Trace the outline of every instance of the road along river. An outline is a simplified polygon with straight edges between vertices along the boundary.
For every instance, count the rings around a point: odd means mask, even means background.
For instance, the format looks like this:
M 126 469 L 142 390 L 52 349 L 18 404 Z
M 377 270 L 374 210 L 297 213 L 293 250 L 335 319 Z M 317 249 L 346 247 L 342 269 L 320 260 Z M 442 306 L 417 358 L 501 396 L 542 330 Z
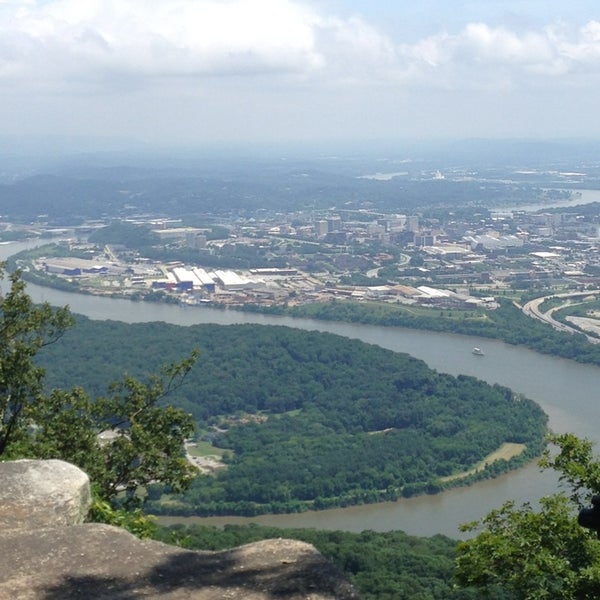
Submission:
M 72 311 L 99 320 L 113 319 L 128 322 L 162 321 L 183 326 L 202 323 L 232 324 L 237 323 L 256 323 L 288 326 L 309 330 L 325 331 L 375 344 L 399 352 L 406 352 L 424 360 L 432 368 L 455 375 L 464 374 L 476 376 L 490 383 L 500 383 L 538 402 L 549 415 L 551 428 L 557 432 L 571 432 L 600 442 L 600 403 L 597 396 L 600 389 L 600 368 L 542 355 L 526 349 L 487 339 L 398 328 L 327 322 L 260 315 L 201 307 L 191 307 L 135 302 L 63 292 L 35 285 L 28 285 L 28 291 L 35 301 L 46 301 L 56 306 L 69 305 Z M 458 525 L 481 517 L 507 500 L 532 502 L 559 489 L 556 475 L 551 472 L 541 473 L 533 462 L 527 467 L 492 480 L 434 495 L 378 504 L 297 514 L 241 518 L 206 518 L 192 520 L 208 524 L 218 524 L 250 521 L 284 527 L 309 527 L 358 531 L 368 529 L 383 531 L 399 529 L 417 535 L 431 535 L 440 533 L 459 538 Z M 0 260 L 25 248 L 27 244 L 0 245 Z M 482 357 L 472 356 L 472 346 L 481 347 L 486 354 Z

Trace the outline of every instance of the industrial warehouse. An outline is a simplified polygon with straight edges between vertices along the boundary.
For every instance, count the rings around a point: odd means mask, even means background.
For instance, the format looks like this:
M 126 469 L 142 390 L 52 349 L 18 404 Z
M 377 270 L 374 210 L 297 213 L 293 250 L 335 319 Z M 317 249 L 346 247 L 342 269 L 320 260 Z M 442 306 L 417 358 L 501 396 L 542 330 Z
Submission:
M 106 246 L 103 251 L 90 258 L 64 257 L 39 257 L 31 265 L 33 272 L 43 274 L 56 281 L 64 281 L 87 293 L 137 298 L 161 299 L 156 294 L 174 298 L 185 304 L 215 303 L 229 305 L 238 305 L 252 303 L 270 305 L 286 302 L 292 299 L 315 294 L 315 282 L 295 269 L 253 269 L 243 273 L 230 270 L 210 270 L 197 266 L 186 266 L 180 263 L 155 264 L 148 261 L 137 263 L 121 262 L 113 248 Z
M 240 271 L 225 269 L 210 270 L 200 266 L 183 265 L 180 261 L 162 264 L 143 259 L 134 263 L 121 261 L 115 248 L 108 246 L 91 258 L 63 257 L 39 257 L 29 266 L 33 271 L 48 278 L 47 283 L 63 281 L 83 292 L 137 299 L 175 301 L 189 305 L 211 304 L 228 306 L 257 305 L 267 306 L 290 305 L 341 298 L 350 298 L 357 301 L 378 301 L 407 304 L 420 304 L 451 308 L 456 307 L 473 308 L 477 306 L 492 308 L 497 306 L 493 297 L 479 298 L 449 290 L 426 286 L 414 287 L 408 285 L 350 286 L 339 285 L 331 286 L 310 275 L 293 268 L 257 268 Z

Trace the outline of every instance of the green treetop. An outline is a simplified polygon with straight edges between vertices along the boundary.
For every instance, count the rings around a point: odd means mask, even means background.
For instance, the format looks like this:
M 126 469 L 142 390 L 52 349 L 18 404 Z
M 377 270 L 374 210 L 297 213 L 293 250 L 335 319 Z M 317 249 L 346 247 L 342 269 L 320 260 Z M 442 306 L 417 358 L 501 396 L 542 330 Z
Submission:
M 194 425 L 190 415 L 163 402 L 166 395 L 182 383 L 198 357 L 195 351 L 185 360 L 163 368 L 161 373 L 144 382 L 128 376 L 112 384 L 106 397 L 92 399 L 81 389 L 44 391 L 44 369 L 36 365 L 34 358 L 45 345 L 57 341 L 73 321 L 67 307 L 55 309 L 48 304 L 35 305 L 27 294 L 19 271 L 7 276 L 3 264 L 0 268 L 0 278 L 9 284 L 9 289 L 0 296 L 0 459 L 23 458 L 56 458 L 71 462 L 86 471 L 90 476 L 97 499 L 110 503 L 132 505 L 138 502 L 140 490 L 151 482 L 160 482 L 178 491 L 188 486 L 196 471 L 185 457 L 184 442 L 192 434 Z
M 560 493 L 540 499 L 538 509 L 529 504 L 517 507 L 511 502 L 492 512 L 479 522 L 465 526 L 466 530 L 479 531 L 477 537 L 459 544 L 456 565 L 456 579 L 459 585 L 478 587 L 486 597 L 498 597 L 522 600 L 580 600 L 600 597 L 600 542 L 595 533 L 579 526 L 576 515 L 577 511 L 588 504 L 591 496 L 600 493 L 600 461 L 592 455 L 592 444 L 571 434 L 553 435 L 551 441 L 559 448 L 557 453 L 546 452 L 541 462 L 542 467 L 555 469 L 561 474 L 560 478 L 569 488 L 568 494 Z

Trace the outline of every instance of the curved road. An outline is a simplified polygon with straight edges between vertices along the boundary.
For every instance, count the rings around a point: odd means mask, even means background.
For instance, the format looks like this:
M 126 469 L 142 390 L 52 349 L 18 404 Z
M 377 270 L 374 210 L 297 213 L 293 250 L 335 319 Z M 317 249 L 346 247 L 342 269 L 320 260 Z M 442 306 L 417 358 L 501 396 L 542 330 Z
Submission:
M 585 297 L 599 294 L 600 290 L 591 290 L 584 292 L 575 292 L 558 294 L 554 294 L 532 300 L 522 306 L 522 311 L 528 316 L 549 324 L 556 329 L 560 331 L 564 331 L 570 333 L 582 333 L 582 331 L 553 319 L 552 314 L 564 305 L 552 308 L 544 313 L 539 309 L 542 303 L 551 298 L 566 298 Z M 589 335 L 585 334 L 588 340 L 592 343 L 600 343 L 600 339 Z

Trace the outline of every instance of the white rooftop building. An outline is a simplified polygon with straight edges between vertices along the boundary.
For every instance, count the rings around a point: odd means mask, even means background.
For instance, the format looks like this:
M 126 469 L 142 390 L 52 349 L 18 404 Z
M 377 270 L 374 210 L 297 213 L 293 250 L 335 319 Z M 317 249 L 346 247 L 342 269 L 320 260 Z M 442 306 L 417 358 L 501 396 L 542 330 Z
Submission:
M 200 283 L 200 285 L 204 286 L 209 285 L 214 285 L 215 282 L 212 276 L 208 273 L 207 273 L 205 269 L 199 268 L 193 268 L 192 271 L 194 275 Z
M 475 249 L 480 246 L 487 250 L 494 250 L 503 249 L 511 247 L 522 247 L 524 243 L 522 238 L 514 235 L 494 236 L 496 235 L 483 234 L 485 235 L 469 236 L 464 239 L 471 244 L 471 248 Z
M 253 282 L 241 277 L 236 273 L 229 270 L 225 271 L 221 270 L 216 270 L 215 274 L 221 285 L 225 288 L 242 288 L 248 286 Z
M 416 288 L 425 296 L 431 298 L 446 298 L 452 296 L 452 292 L 446 290 L 442 290 L 425 286 L 420 286 Z
M 195 285 L 197 283 L 196 279 L 197 279 L 191 271 L 182 267 L 174 267 L 172 271 L 176 279 L 180 283 L 187 282 L 191 282 Z

